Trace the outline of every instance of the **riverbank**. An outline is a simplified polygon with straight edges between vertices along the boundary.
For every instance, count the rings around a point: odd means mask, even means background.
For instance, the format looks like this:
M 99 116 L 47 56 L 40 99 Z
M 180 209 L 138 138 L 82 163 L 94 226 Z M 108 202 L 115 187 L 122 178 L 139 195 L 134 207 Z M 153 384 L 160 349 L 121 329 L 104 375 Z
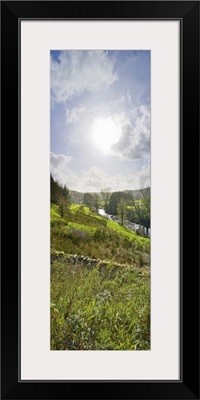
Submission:
M 125 220 L 125 222 L 124 226 L 134 231 L 137 231 L 139 229 L 144 232 L 145 235 L 146 233 L 146 228 L 143 226 L 128 220 Z M 116 216 L 109 214 L 106 213 L 104 209 L 98 209 L 98 212 L 101 216 L 110 220 L 117 221 L 115 222 L 119 223 L 119 218 Z M 149 239 L 151 236 L 151 230 L 149 227 L 148 234 Z

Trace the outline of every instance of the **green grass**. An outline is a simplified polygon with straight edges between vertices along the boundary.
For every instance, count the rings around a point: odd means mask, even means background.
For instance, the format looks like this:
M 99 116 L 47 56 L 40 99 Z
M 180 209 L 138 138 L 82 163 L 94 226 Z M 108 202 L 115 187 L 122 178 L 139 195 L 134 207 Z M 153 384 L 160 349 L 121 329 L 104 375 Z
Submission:
M 109 263 L 102 271 L 98 265 L 91 270 L 89 270 L 80 264 L 76 265 L 71 265 L 68 261 L 63 262 L 58 260 L 51 265 L 51 350 L 146 350 L 150 349 L 150 310 L 149 301 L 150 293 L 149 278 L 148 274 L 141 276 L 129 266 L 121 268 L 116 268 L 114 264 Z
M 128 238 L 130 240 L 134 240 L 138 243 L 146 245 L 148 247 L 150 243 L 150 239 L 148 238 L 138 237 L 135 232 L 123 226 L 122 226 L 116 222 L 111 220 L 108 220 L 107 222 L 107 226 L 112 230 L 116 232 L 117 232 L 123 236 Z
M 71 227 L 75 229 L 76 230 L 81 230 L 87 232 L 91 235 L 93 235 L 95 233 L 96 229 L 96 228 L 81 224 L 80 224 L 73 222 L 69 222 L 68 225 L 69 228 L 68 229 L 72 228 Z
M 76 204 L 71 205 L 66 211 L 62 219 L 60 215 L 58 206 L 51 204 L 51 314 L 51 350 L 148 350 L 150 346 L 150 240 L 136 235 L 133 231 L 120 225 L 116 221 L 111 221 L 91 212 L 88 207 Z M 80 256 L 88 257 L 92 260 L 84 264 Z M 68 254 L 77 254 L 74 258 Z
M 72 204 L 71 206 L 70 204 L 69 210 L 74 213 L 78 212 L 76 211 L 84 213 L 86 215 L 92 216 L 92 218 L 97 219 L 102 219 L 102 217 L 100 215 L 92 213 L 89 208 L 89 207 L 86 206 L 81 204 Z
M 59 209 L 58 205 L 51 203 L 50 209 L 50 213 L 51 223 L 55 220 L 56 221 L 61 220 L 61 217 L 59 213 Z
M 58 212 L 58 207 L 52 204 L 51 209 L 51 248 L 68 253 L 74 253 L 95 258 L 106 259 L 122 263 L 131 263 L 136 266 L 138 265 L 149 264 L 149 249 L 150 243 L 149 239 L 143 238 L 138 236 L 132 231 L 120 225 L 116 222 L 108 220 L 100 216 L 90 212 L 88 208 L 86 207 L 74 205 L 67 210 L 65 218 L 61 218 Z

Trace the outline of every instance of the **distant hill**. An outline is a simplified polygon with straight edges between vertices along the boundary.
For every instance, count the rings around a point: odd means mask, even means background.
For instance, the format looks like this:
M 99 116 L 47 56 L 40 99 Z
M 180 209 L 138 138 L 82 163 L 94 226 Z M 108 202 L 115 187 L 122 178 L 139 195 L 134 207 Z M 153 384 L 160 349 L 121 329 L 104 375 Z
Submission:
M 71 200 L 72 203 L 74 204 L 78 204 L 82 203 L 83 198 L 84 194 L 83 192 L 73 191 L 75 190 L 70 190 Z M 134 197 L 135 201 L 136 200 L 140 199 L 142 196 L 142 194 L 140 190 L 125 190 L 122 192 L 129 193 Z M 146 188 L 142 190 L 145 194 L 146 195 L 150 195 L 150 188 Z M 92 194 L 97 194 L 101 196 L 101 193 L 99 192 L 89 192 Z
M 141 190 L 126 190 L 122 192 L 129 193 L 133 196 L 135 200 L 139 200 L 142 196 L 142 194 Z M 143 191 L 144 194 L 148 196 L 150 196 L 150 187 L 146 188 L 144 188 Z
M 84 193 L 72 190 L 70 192 L 71 198 L 71 202 L 74 204 L 79 204 L 81 203 L 83 199 Z

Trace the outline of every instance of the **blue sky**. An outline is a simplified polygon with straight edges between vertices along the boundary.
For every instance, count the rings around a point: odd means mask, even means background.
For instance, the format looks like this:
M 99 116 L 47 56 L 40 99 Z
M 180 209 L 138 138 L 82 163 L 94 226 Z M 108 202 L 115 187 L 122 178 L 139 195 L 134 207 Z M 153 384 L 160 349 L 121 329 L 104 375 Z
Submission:
M 99 191 L 104 188 L 109 188 L 113 191 L 135 189 L 150 186 L 150 51 L 105 51 L 83 50 L 81 51 L 51 51 L 51 173 L 60 183 L 65 184 L 72 190 L 83 191 Z

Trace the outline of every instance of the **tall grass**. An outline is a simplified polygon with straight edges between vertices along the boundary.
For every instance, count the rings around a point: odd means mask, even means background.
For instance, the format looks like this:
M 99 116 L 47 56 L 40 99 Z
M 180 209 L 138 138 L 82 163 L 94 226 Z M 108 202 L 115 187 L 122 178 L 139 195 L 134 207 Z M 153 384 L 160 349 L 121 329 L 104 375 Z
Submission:
M 76 204 L 67 209 L 62 219 L 59 214 L 57 205 L 51 205 L 51 319 L 51 350 L 150 350 L 150 256 L 149 252 L 150 246 L 150 240 L 138 236 L 130 230 L 91 212 L 87 207 Z M 81 255 L 97 260 L 87 264 L 82 261 Z M 66 254 L 76 254 L 74 258 Z
M 51 299 L 52 303 L 51 312 L 51 350 L 146 350 L 150 349 L 150 310 L 149 301 L 150 293 L 149 278 L 148 274 L 139 276 L 137 271 L 135 271 L 130 267 L 117 268 L 111 263 L 102 269 L 97 265 L 92 270 L 85 268 L 82 264 L 72 265 L 57 261 L 52 264 L 51 271 Z

